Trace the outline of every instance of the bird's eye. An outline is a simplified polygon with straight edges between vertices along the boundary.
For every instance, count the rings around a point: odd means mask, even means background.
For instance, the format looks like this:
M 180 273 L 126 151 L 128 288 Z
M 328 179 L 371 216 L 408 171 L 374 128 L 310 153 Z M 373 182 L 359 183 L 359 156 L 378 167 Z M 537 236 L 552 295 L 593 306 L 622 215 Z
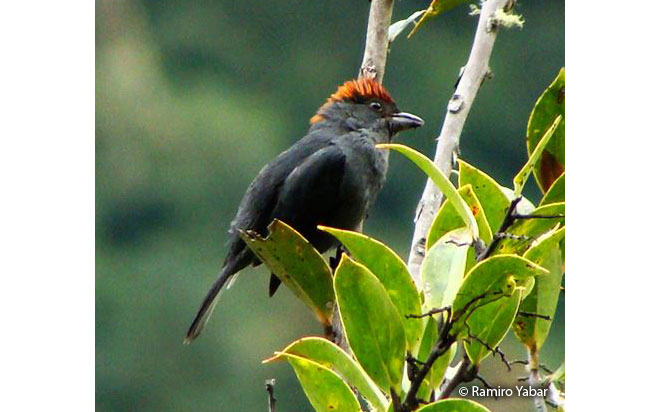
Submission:
M 380 112 L 382 109 L 382 105 L 378 102 L 371 102 L 369 105 L 369 107 L 373 110 L 377 112 Z

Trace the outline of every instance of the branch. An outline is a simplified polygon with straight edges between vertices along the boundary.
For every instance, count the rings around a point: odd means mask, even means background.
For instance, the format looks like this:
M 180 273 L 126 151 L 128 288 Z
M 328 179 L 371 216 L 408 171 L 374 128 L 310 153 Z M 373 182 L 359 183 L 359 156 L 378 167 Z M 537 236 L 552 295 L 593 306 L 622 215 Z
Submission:
M 464 356 L 454 376 L 443 386 L 438 400 L 446 399 L 451 395 L 455 388 L 463 382 L 474 378 L 470 377 L 478 374 L 471 373 L 469 368 L 471 364 L 469 358 L 466 356 Z
M 372 0 L 370 8 L 367 30 L 365 50 L 359 74 L 359 78 L 365 77 L 375 79 L 378 83 L 382 83 L 385 70 L 389 41 L 388 34 L 392 16 L 393 0 Z
M 548 394 L 546 398 L 546 403 L 551 405 L 557 409 L 563 409 L 565 405 L 565 401 L 562 395 L 555 385 L 554 383 L 550 382 L 548 386 Z
M 482 3 L 482 8 L 470 56 L 454 93 L 448 105 L 446 117 L 439 137 L 434 160 L 436 165 L 446 176 L 450 175 L 459 145 L 460 136 L 469 112 L 478 91 L 483 81 L 489 72 L 489 62 L 497 32 L 497 25 L 495 21 L 494 14 L 497 10 L 504 7 L 511 0 L 488 0 Z M 425 256 L 425 241 L 427 233 L 442 202 L 442 193 L 432 182 L 428 180 L 417 209 L 415 220 L 415 227 L 408 264 L 411 275 L 417 284 L 421 284 L 419 275 L 421 264 Z
M 275 379 L 270 379 L 265 381 L 265 384 L 266 390 L 268 394 L 268 411 L 271 412 L 275 412 L 276 410 L 275 406 L 276 404 L 276 400 L 274 397 L 274 391 Z
M 515 219 L 514 215 L 518 204 L 522 199 L 521 197 L 517 197 L 512 200 L 509 206 L 504 219 L 497 233 L 493 236 L 492 240 L 478 257 L 477 260 L 478 262 L 487 258 L 496 249 L 498 242 L 505 236 L 503 236 L 508 228 L 514 223 Z
M 523 311 L 519 311 L 516 315 L 523 317 L 531 317 L 538 318 L 549 321 L 552 321 L 552 318 L 549 316 L 531 312 Z
M 529 372 L 529 377 L 528 382 L 531 388 L 539 388 L 540 386 L 539 366 L 538 353 L 536 349 L 529 350 L 529 362 L 528 366 Z M 544 397 L 534 396 L 533 400 L 536 412 L 547 412 L 547 409 Z
M 451 306 L 445 306 L 447 307 L 439 308 L 434 308 L 423 314 L 407 314 L 404 316 L 408 319 L 412 318 L 417 319 L 427 317 L 444 312 L 448 313 L 448 318 L 452 317 L 451 316 L 451 310 L 452 310 Z

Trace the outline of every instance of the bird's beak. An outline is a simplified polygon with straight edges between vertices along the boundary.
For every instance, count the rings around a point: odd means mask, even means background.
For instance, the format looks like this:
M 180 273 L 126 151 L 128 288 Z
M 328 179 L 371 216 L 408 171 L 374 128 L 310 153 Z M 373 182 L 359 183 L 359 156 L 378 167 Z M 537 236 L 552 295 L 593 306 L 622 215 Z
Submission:
M 402 112 L 392 114 L 389 120 L 389 125 L 390 131 L 394 134 L 407 129 L 416 128 L 422 126 L 424 123 L 423 119 L 415 115 L 408 113 Z

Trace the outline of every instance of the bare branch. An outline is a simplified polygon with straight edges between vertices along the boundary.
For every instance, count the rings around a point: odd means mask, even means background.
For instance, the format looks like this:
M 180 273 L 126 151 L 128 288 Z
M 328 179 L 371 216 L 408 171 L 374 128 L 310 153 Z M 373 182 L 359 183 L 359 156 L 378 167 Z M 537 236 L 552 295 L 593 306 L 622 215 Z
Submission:
M 497 32 L 497 26 L 494 21 L 494 15 L 496 11 L 504 7 L 511 0 L 488 0 L 482 3 L 482 8 L 470 56 L 452 98 L 449 102 L 446 117 L 439 137 L 434 160 L 437 166 L 446 176 L 450 175 L 459 145 L 460 136 L 471 107 L 478 91 L 489 70 L 489 62 Z M 434 217 L 442 202 L 442 192 L 432 184 L 432 180 L 428 180 L 417 209 L 415 221 L 415 227 L 408 264 L 411 275 L 417 284 L 421 284 L 419 275 L 421 264 L 425 255 L 425 250 L 419 246 L 425 244 L 425 239 Z
M 550 215 L 530 214 L 526 215 L 520 214 L 514 214 L 514 218 L 517 219 L 561 219 L 565 218 L 565 214 Z
M 476 377 L 478 371 L 471 367 L 470 359 L 466 356 L 464 356 L 455 374 L 450 381 L 446 382 L 442 389 L 438 400 L 445 399 L 449 397 L 457 386 L 466 381 L 470 381 Z
M 477 336 L 472 334 L 470 325 L 466 321 L 464 324 L 467 329 L 467 333 L 470 343 L 470 339 L 474 339 L 491 352 L 494 357 L 495 357 L 497 353 L 500 357 L 502 362 L 507 366 L 508 372 L 511 371 L 511 364 L 506 358 L 504 352 L 497 346 L 493 348 L 485 341 Z
M 485 378 L 478 374 L 476 374 L 475 379 L 479 380 L 484 386 L 485 388 L 490 389 L 494 389 L 488 382 Z M 494 395 L 494 397 L 497 401 L 498 400 L 498 396 L 496 395 Z
M 276 410 L 276 400 L 274 397 L 274 391 L 275 379 L 270 379 L 265 381 L 265 385 L 268 396 L 268 411 L 271 412 L 275 412 Z
M 538 353 L 536 349 L 529 351 L 529 361 L 528 368 L 530 372 L 528 382 L 531 387 L 536 388 L 540 388 L 539 362 L 538 357 Z M 534 405 L 537 412 L 547 412 L 545 397 L 535 396 L 533 398 Z
M 552 370 L 544 364 L 540 363 L 539 365 L 539 369 L 544 370 L 546 373 L 551 374 L 555 372 Z M 515 360 L 510 362 L 510 365 L 521 364 L 526 366 L 530 363 L 526 360 Z
M 522 197 L 515 197 L 511 202 L 509 206 L 504 219 L 497 233 L 493 237 L 491 242 L 490 242 L 482 253 L 478 255 L 477 260 L 478 262 L 485 259 L 494 251 L 497 246 L 499 241 L 505 237 L 500 235 L 505 233 L 505 231 L 513 224 L 515 220 L 514 215 L 518 204 L 522 199 Z
M 366 39 L 365 51 L 360 70 L 359 77 L 361 78 L 365 77 L 374 79 L 381 84 L 384 76 L 389 40 L 388 34 L 392 16 L 393 0 L 372 0 L 370 8 Z
M 394 388 L 390 388 L 390 394 L 392 402 L 394 412 L 403 412 L 401 402 L 400 404 L 400 399 L 399 395 L 395 392 Z
M 532 317 L 539 318 L 545 320 L 552 321 L 552 318 L 549 316 L 536 313 L 532 312 L 520 311 L 517 314 L 522 317 Z
M 450 305 L 442 308 L 434 308 L 423 314 L 408 314 L 404 316 L 409 319 L 412 318 L 419 319 L 417 318 L 422 318 L 445 312 L 448 314 L 448 318 L 450 318 L 451 314 L 451 309 Z
M 563 409 L 565 405 L 565 401 L 562 394 L 552 382 L 548 386 L 548 394 L 545 402 L 558 409 Z

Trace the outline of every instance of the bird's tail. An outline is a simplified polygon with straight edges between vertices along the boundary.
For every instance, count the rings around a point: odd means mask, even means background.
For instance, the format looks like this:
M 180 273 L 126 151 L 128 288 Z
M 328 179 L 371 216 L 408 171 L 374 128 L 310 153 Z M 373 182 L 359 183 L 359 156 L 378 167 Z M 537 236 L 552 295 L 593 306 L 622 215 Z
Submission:
M 220 291 L 231 277 L 234 273 L 234 268 L 230 265 L 224 266 L 216 280 L 212 285 L 209 291 L 205 297 L 188 331 L 184 340 L 184 344 L 189 344 L 199 336 L 210 317 L 217 303 L 217 298 Z

